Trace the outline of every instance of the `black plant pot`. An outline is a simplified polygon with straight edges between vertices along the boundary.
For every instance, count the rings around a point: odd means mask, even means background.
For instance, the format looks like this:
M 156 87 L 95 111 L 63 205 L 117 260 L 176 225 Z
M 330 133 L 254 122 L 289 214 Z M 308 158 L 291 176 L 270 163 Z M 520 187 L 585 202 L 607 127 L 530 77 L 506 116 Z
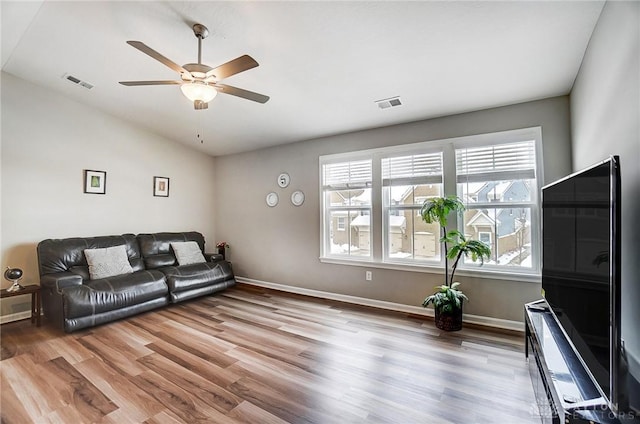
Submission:
M 218 249 L 217 247 L 218 253 L 218 254 L 222 255 L 223 259 L 226 259 L 226 252 L 224 247 L 219 247 Z
M 462 329 L 462 303 L 461 307 L 450 312 L 444 312 L 439 308 L 435 308 L 435 324 L 438 329 L 445 331 L 458 331 Z

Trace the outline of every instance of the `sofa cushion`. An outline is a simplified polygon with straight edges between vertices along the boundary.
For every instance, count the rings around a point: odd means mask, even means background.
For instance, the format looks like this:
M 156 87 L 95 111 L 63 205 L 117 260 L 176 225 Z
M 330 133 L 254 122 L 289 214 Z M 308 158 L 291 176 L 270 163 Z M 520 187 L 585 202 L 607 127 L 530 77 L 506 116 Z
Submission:
M 164 275 L 160 272 L 151 270 L 152 271 L 139 271 L 134 273 L 88 281 L 84 285 L 62 288 L 62 294 L 64 298 L 65 318 L 74 318 L 92 315 L 123 308 L 143 303 L 153 299 L 165 297 L 168 295 L 168 289 Z
M 85 255 L 91 280 L 99 279 L 119 275 L 133 273 L 133 269 L 129 263 L 125 245 L 119 245 L 105 248 L 89 249 L 84 250 Z
M 209 262 L 181 266 L 177 267 L 173 266 L 159 269 L 166 277 L 167 284 L 171 293 L 189 290 L 209 285 L 233 278 L 233 274 L 229 263 L 225 261 Z
M 138 271 L 144 269 L 144 265 L 142 259 L 138 242 L 135 235 L 131 234 L 125 234 L 116 236 L 105 236 L 82 238 L 52 239 L 43 240 L 38 244 L 37 249 L 39 270 L 40 276 L 68 271 L 81 276 L 85 279 L 89 278 L 88 266 L 84 252 L 85 249 L 90 249 L 103 248 L 125 244 L 129 262 L 134 271 Z
M 195 241 L 203 252 L 205 242 L 202 234 L 198 232 L 160 232 L 162 233 L 144 234 L 138 234 L 137 238 L 140 248 L 141 255 L 144 259 L 145 264 L 147 269 L 156 269 L 176 265 L 177 263 L 174 253 L 171 247 L 171 243 L 180 242 Z
M 180 266 L 206 262 L 201 250 L 197 243 L 194 240 L 189 242 L 172 242 L 171 246 L 175 254 L 177 261 Z

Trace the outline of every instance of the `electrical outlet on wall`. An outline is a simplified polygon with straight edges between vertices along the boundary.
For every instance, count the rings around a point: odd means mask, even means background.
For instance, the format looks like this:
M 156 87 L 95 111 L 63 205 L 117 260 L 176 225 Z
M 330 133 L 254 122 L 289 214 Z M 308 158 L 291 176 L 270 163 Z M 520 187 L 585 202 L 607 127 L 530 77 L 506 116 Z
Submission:
M 366 271 L 365 274 L 365 280 L 367 281 L 371 281 L 372 279 L 372 272 L 370 271 Z

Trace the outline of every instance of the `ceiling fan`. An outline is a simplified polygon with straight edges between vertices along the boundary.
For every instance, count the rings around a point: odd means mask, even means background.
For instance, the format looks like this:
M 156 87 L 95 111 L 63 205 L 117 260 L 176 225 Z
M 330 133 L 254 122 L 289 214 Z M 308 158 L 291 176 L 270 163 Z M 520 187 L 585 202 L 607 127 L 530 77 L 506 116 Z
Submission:
M 228 94 L 261 103 L 266 103 L 270 97 L 261 94 L 220 83 L 221 80 L 244 71 L 260 66 L 254 59 L 246 54 L 214 68 L 201 63 L 201 43 L 209 34 L 207 27 L 201 24 L 194 24 L 193 29 L 194 33 L 198 40 L 198 63 L 191 63 L 181 66 L 139 41 L 127 41 L 128 44 L 155 59 L 180 74 L 181 80 L 127 81 L 121 81 L 120 84 L 128 86 L 163 85 L 180 85 L 181 90 L 186 97 L 193 102 L 196 110 L 208 109 L 208 103 L 219 93 Z

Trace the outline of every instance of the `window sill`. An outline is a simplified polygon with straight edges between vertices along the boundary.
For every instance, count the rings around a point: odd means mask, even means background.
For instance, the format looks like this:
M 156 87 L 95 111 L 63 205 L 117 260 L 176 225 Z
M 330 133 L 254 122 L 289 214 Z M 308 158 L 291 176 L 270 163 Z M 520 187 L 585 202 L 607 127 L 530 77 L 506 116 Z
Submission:
M 444 275 L 443 268 L 439 266 L 419 265 L 388 262 L 377 262 L 373 260 L 355 259 L 347 259 L 332 257 L 319 257 L 321 263 L 384 269 L 404 271 L 437 274 Z M 541 283 L 541 275 L 534 273 L 520 273 L 500 271 L 493 269 L 457 269 L 456 275 L 475 278 L 499 280 L 506 280 L 515 282 L 532 283 Z

